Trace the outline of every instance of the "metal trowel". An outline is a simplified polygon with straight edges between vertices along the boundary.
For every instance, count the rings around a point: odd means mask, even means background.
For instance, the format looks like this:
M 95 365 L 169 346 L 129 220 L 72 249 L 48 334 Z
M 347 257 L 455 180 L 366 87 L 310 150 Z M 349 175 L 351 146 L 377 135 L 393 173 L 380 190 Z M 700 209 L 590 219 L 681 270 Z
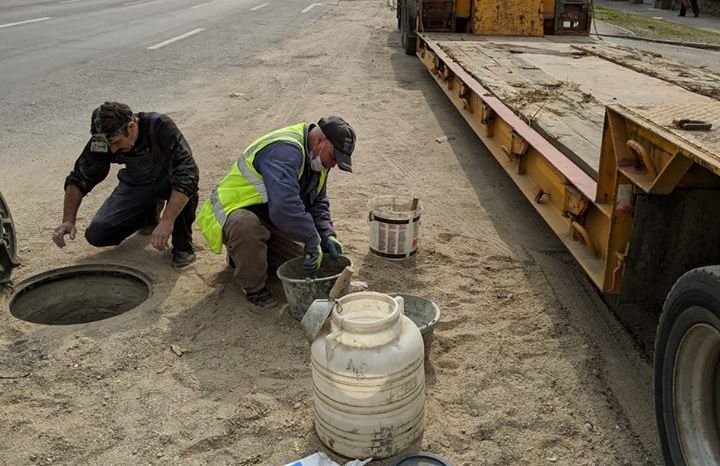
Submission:
M 339 296 L 343 289 L 347 287 L 351 280 L 354 271 L 351 266 L 347 266 L 341 273 L 328 295 L 330 299 L 317 299 L 311 304 L 301 320 L 301 325 L 309 342 L 312 343 L 318 335 L 326 322 L 337 302 L 336 300 Z

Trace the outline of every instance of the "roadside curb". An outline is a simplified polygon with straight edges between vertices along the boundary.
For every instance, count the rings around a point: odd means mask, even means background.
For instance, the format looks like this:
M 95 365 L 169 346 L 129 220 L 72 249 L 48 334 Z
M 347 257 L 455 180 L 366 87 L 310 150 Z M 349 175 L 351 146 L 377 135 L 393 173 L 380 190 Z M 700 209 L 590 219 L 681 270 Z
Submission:
M 720 51 L 720 45 L 703 43 L 683 42 L 649 38 L 639 36 L 614 34 L 596 33 L 591 33 L 590 36 L 617 38 L 642 41 L 685 47 L 703 49 L 707 50 Z

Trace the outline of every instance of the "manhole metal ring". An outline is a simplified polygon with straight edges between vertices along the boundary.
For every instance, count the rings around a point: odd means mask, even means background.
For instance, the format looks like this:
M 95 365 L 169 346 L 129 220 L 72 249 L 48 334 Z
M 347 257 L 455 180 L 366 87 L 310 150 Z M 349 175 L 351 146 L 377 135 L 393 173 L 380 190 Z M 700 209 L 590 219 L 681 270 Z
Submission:
M 152 279 L 146 274 L 136 269 L 121 265 L 105 263 L 96 263 L 94 264 L 83 264 L 53 269 L 30 277 L 17 284 L 9 305 L 11 312 L 16 318 L 33 323 L 42 323 L 24 319 L 16 314 L 13 310 L 18 300 L 34 290 L 53 283 L 68 280 L 97 276 L 112 277 L 129 280 L 135 280 L 144 287 L 147 293 L 143 300 L 131 309 L 135 309 L 148 301 L 153 295 Z M 96 322 L 105 318 L 80 322 L 74 322 L 73 324 Z M 129 311 L 122 311 L 121 314 Z
M 54 269 L 32 276 L 15 285 L 15 292 L 11 302 L 22 293 L 29 291 L 39 286 L 76 276 L 80 277 L 93 275 L 99 273 L 119 277 L 128 276 L 128 275 L 141 281 L 147 286 L 149 294 L 147 300 L 152 296 L 152 281 L 150 277 L 144 273 L 130 267 L 113 264 L 82 264 Z

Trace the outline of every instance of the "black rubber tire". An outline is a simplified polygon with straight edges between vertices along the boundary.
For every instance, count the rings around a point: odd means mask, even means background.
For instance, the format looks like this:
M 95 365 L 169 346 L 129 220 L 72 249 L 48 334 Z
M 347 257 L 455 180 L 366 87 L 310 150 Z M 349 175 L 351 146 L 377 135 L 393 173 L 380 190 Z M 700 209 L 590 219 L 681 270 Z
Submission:
M 0 286 L 11 282 L 11 276 L 13 268 L 19 265 L 17 261 L 17 239 L 13 220 L 8 206 L 0 192 Z
M 720 393 L 720 369 L 719 365 L 720 343 L 717 337 L 720 333 L 720 265 L 695 269 L 686 273 L 675 283 L 666 300 L 656 336 L 654 362 L 654 378 L 656 421 L 666 465 L 691 466 L 714 463 L 720 452 L 700 453 L 696 451 L 714 450 L 720 442 L 720 407 L 716 406 Z M 682 377 L 687 374 L 702 374 L 701 380 L 707 389 L 703 393 L 715 393 L 714 397 L 675 397 L 675 393 L 695 386 L 694 381 L 696 377 Z M 688 448 L 689 453 L 683 451 L 683 441 L 678 430 L 685 433 L 685 442 L 691 439 L 692 447 Z M 709 343 L 693 354 L 694 341 Z M 707 374 L 705 367 L 714 367 L 715 374 Z M 694 363 L 683 366 L 683 361 L 688 359 Z M 699 422 L 697 413 L 706 413 L 701 416 L 703 422 Z M 694 409 L 690 409 L 690 403 L 694 403 Z M 695 442 L 703 447 L 696 448 Z M 678 425 L 684 425 L 684 428 L 678 429 Z
M 416 53 L 416 38 L 414 29 L 416 20 L 414 13 L 414 9 L 408 4 L 415 0 L 399 0 L 401 3 L 401 12 L 400 25 L 401 43 L 402 47 L 406 54 L 413 55 Z
M 8 206 L 1 193 L 0 194 L 0 223 L 0 241 L 6 242 L 11 259 L 16 260 L 17 244 L 16 234 L 12 217 Z

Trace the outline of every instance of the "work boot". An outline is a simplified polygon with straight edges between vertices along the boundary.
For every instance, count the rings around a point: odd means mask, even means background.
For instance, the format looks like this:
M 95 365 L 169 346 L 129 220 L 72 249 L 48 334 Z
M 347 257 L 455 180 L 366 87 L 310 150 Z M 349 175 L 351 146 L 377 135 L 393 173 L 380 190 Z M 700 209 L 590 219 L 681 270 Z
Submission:
M 181 268 L 191 264 L 196 261 L 196 256 L 193 252 L 187 251 L 176 251 L 172 253 L 172 261 L 173 267 L 177 268 Z
M 264 308 L 269 308 L 277 306 L 277 302 L 270 292 L 267 287 L 264 287 L 258 291 L 246 293 L 246 297 L 250 303 L 256 306 Z

